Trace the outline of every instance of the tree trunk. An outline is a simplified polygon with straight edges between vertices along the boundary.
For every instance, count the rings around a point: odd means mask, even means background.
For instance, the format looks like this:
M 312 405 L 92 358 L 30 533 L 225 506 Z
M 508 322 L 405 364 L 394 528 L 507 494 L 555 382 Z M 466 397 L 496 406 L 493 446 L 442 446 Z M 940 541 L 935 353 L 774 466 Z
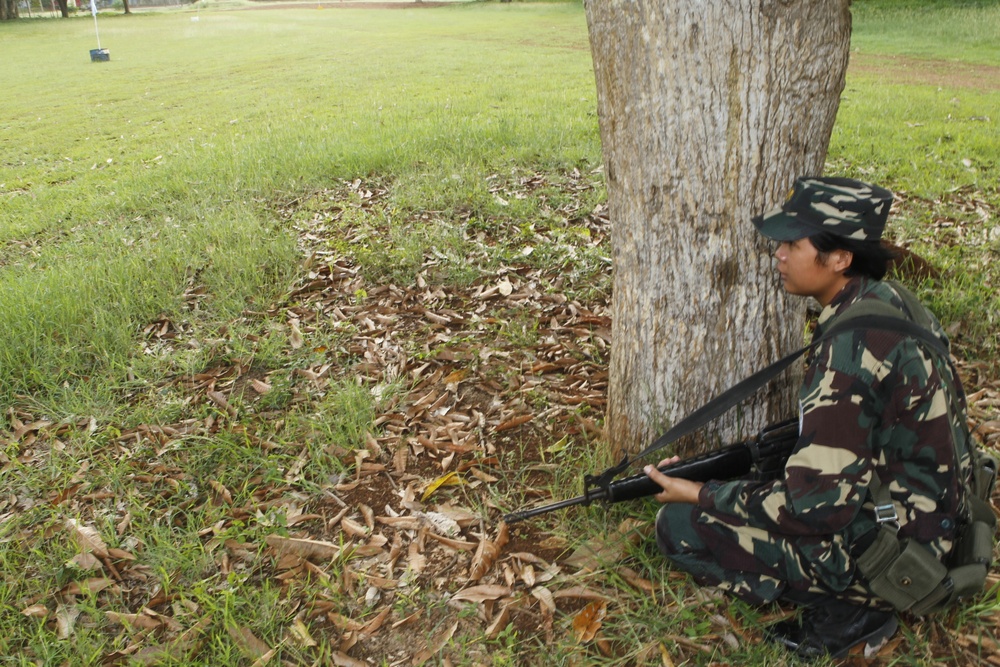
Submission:
M 124 14 L 131 14 L 130 8 L 128 0 L 123 0 Z
M 781 202 L 796 176 L 821 174 L 847 68 L 851 22 L 848 0 L 585 0 L 597 87 L 599 120 L 611 219 L 614 278 L 613 320 L 607 428 L 612 449 L 634 451 L 713 396 L 802 343 L 805 307 L 801 299 L 786 299 L 771 265 L 772 246 L 758 236 L 749 218 Z M 699 440 L 704 447 L 752 433 L 765 424 L 794 414 L 799 377 L 785 377 L 712 425 Z
M 59 7 L 61 15 L 64 19 L 69 17 L 68 5 L 68 0 L 56 0 Z
M 19 16 L 18 0 L 0 0 L 0 20 L 10 20 L 17 19 Z

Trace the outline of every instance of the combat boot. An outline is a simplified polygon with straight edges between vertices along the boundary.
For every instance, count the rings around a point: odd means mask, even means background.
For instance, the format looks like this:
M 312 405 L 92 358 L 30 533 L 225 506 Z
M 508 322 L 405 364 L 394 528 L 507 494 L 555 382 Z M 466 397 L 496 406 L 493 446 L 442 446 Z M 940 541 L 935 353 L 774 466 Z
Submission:
M 802 658 L 813 659 L 828 655 L 834 658 L 844 658 L 855 646 L 864 643 L 864 655 L 869 657 L 877 653 L 895 633 L 898 627 L 898 621 L 894 612 L 881 611 L 870 607 L 839 601 L 829 600 L 821 604 L 805 609 L 802 614 L 801 623 L 785 622 L 776 624 L 769 629 L 771 637 L 782 644 Z

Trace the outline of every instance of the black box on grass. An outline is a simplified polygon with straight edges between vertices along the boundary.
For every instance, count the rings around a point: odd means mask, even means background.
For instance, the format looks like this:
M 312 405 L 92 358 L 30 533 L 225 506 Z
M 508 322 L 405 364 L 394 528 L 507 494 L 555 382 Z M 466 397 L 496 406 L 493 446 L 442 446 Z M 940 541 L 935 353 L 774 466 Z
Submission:
M 103 48 L 97 49 L 90 49 L 90 57 L 92 62 L 96 62 L 109 61 L 110 57 L 109 49 Z

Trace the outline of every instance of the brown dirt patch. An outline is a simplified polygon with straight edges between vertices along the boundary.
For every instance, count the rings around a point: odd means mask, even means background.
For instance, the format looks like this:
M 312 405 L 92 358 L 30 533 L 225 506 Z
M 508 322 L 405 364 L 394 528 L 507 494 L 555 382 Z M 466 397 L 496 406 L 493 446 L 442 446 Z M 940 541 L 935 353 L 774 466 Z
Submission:
M 852 52 L 849 67 L 849 74 L 859 74 L 884 80 L 889 83 L 936 86 L 944 88 L 967 88 L 988 91 L 1000 91 L 1000 66 L 921 59 L 902 56 L 890 56 Z
M 376 2 L 354 1 L 344 1 L 324 2 L 320 1 L 313 3 L 291 2 L 283 2 L 267 3 L 244 8 L 252 10 L 297 8 L 298 9 L 320 8 L 361 9 L 421 9 L 446 6 L 455 2 L 425 2 L 421 1 L 399 2 Z

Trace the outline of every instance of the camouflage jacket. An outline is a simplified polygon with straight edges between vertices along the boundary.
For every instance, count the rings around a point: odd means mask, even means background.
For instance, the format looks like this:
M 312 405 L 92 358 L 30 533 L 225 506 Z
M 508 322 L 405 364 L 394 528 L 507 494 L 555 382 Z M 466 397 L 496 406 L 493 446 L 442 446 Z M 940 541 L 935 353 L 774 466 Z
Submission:
M 861 329 L 841 334 L 822 344 L 810 360 L 800 393 L 800 437 L 780 479 L 766 483 L 742 481 L 712 482 L 703 487 L 699 504 L 712 515 L 730 524 L 752 526 L 790 539 L 814 577 L 839 592 L 855 578 L 851 544 L 875 526 L 872 500 L 867 490 L 874 469 L 883 484 L 889 484 L 900 525 L 899 536 L 917 539 L 941 558 L 951 550 L 962 491 L 958 469 L 968 463 L 956 461 L 954 442 L 964 430 L 965 396 L 950 364 L 909 337 L 883 330 Z M 903 309 L 901 299 L 888 283 L 855 277 L 820 314 L 817 336 L 854 302 L 863 299 L 880 299 Z M 933 317 L 934 332 L 947 346 L 947 338 Z

